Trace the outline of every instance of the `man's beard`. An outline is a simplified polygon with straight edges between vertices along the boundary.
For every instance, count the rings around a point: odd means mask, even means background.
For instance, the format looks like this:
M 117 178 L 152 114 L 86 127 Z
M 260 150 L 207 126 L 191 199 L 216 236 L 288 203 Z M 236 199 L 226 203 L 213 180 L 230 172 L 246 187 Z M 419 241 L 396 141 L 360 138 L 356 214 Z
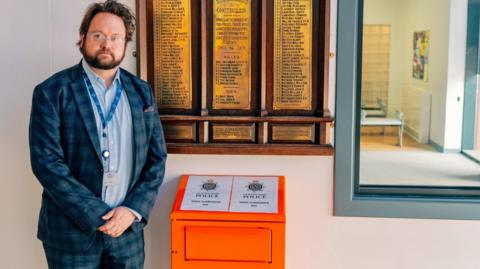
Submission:
M 98 50 L 94 55 L 90 54 L 88 54 L 85 50 L 85 46 L 81 47 L 81 51 L 86 62 L 91 66 L 95 68 L 105 70 L 109 70 L 115 68 L 120 65 L 120 64 L 123 60 L 125 56 L 125 51 L 122 56 L 119 60 L 116 60 L 114 55 L 111 51 L 107 50 Z M 111 59 L 107 61 L 103 60 L 104 61 L 101 61 L 99 55 L 102 54 L 106 54 L 110 55 Z

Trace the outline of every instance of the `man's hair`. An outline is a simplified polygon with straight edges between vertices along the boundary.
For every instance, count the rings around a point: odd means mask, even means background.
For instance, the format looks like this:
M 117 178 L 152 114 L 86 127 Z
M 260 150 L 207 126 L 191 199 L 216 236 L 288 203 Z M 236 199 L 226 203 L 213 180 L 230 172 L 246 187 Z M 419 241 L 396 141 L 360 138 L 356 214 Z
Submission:
M 132 40 L 133 34 L 135 30 L 135 18 L 131 10 L 126 6 L 114 0 L 107 0 L 103 3 L 94 3 L 89 6 L 84 16 L 79 29 L 79 33 L 85 37 L 88 31 L 91 22 L 96 14 L 104 12 L 114 14 L 122 19 L 124 23 L 126 31 L 126 35 L 125 39 L 127 43 Z M 81 41 L 77 41 L 77 45 L 81 45 Z

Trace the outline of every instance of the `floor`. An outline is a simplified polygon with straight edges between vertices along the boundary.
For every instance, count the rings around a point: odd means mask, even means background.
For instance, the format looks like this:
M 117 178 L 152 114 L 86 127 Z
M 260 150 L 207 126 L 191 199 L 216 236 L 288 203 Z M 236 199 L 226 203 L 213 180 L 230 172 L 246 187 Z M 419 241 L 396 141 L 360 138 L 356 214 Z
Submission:
M 398 137 L 393 133 L 388 133 L 384 135 L 372 133 L 368 133 L 361 136 L 360 169 L 360 183 L 363 185 L 402 185 L 425 186 L 465 186 L 480 187 L 480 164 L 459 153 L 445 153 L 437 152 L 432 146 L 418 143 L 407 135 L 404 136 L 404 146 L 400 148 L 397 144 Z
M 404 134 L 403 139 L 403 147 L 398 146 L 398 136 L 394 133 L 390 132 L 383 135 L 376 133 L 362 133 L 361 138 L 361 151 L 366 150 L 368 151 L 373 150 L 396 151 L 400 150 L 405 151 L 415 151 L 419 150 L 432 151 L 436 151 L 431 145 L 427 144 L 421 144 L 417 142 L 408 135 Z

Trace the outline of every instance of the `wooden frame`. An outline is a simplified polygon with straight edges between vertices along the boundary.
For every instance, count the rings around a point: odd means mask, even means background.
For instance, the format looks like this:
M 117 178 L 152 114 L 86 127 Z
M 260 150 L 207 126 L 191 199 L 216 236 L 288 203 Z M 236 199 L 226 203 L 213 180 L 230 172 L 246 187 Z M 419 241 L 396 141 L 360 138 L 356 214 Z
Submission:
M 195 126 L 194 136 L 181 136 L 182 139 L 170 139 L 166 141 L 169 153 L 207 154 L 317 155 L 333 155 L 333 148 L 329 143 L 329 134 L 333 121 L 328 110 L 329 22 L 330 5 L 329 0 L 312 1 L 313 8 L 312 53 L 312 109 L 308 111 L 294 110 L 272 110 L 273 77 L 272 72 L 273 59 L 272 34 L 272 23 L 273 1 L 265 0 L 252 0 L 252 31 L 251 35 L 252 53 L 251 108 L 247 110 L 225 109 L 212 109 L 212 87 L 213 57 L 212 30 L 213 16 L 212 12 L 213 0 L 190 0 L 194 22 L 192 22 L 192 73 L 193 105 L 192 109 L 159 109 L 164 126 L 179 124 Z M 140 77 L 153 85 L 154 77 L 154 64 L 153 60 L 154 47 L 153 32 L 154 0 L 137 0 L 138 28 L 137 58 Z M 312 126 L 313 134 L 307 139 L 298 138 L 292 139 L 272 139 L 272 126 Z M 231 126 L 239 132 L 246 126 L 253 126 L 253 138 L 239 137 L 238 139 L 214 138 L 212 126 Z
M 311 53 L 312 61 L 312 72 L 311 76 L 312 92 L 312 111 L 298 110 L 282 110 L 276 111 L 273 109 L 274 65 L 274 1 L 272 0 L 265 3 L 265 28 L 266 26 L 265 41 L 266 49 L 265 53 L 266 57 L 265 61 L 266 71 L 266 109 L 268 114 L 275 115 L 285 115 L 289 116 L 296 115 L 321 116 L 329 117 L 330 113 L 328 109 L 328 97 L 329 55 L 330 1 L 326 0 L 312 1 L 312 49 Z

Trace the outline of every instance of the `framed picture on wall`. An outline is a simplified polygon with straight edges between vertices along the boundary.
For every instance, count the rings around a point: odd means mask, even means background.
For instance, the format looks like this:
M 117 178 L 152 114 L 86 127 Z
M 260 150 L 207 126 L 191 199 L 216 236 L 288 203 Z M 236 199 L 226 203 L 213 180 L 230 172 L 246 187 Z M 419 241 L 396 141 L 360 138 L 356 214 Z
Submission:
M 429 35 L 430 31 L 422 31 L 414 32 L 413 41 L 413 55 L 412 70 L 413 78 L 418 79 L 425 81 L 428 81 L 428 71 L 429 39 Z

